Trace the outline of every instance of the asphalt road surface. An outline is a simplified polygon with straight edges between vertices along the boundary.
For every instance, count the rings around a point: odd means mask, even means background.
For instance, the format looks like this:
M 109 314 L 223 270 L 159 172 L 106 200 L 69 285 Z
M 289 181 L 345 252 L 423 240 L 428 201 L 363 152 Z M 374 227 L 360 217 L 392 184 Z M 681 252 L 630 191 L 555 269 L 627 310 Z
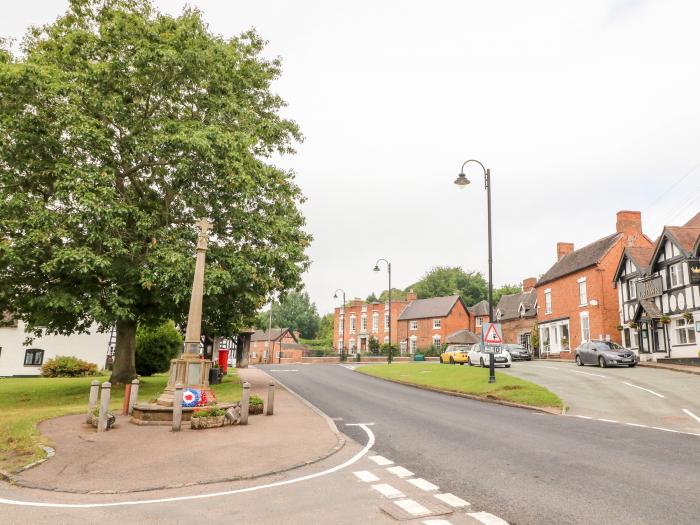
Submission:
M 262 367 L 340 423 L 372 422 L 377 441 L 374 450 L 441 486 L 442 490 L 460 494 L 473 504 L 507 520 L 512 525 L 537 524 L 700 524 L 700 437 L 691 435 L 572 417 L 556 416 L 434 393 L 366 376 L 339 365 L 295 365 L 292 372 L 285 366 Z M 365 438 L 361 431 L 339 424 L 340 429 L 361 443 Z

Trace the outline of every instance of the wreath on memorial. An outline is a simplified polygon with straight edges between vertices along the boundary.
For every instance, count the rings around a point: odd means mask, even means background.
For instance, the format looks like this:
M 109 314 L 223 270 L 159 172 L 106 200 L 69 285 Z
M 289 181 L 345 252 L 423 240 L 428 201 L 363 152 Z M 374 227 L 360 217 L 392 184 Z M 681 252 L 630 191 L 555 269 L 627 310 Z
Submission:
M 214 405 L 218 403 L 218 401 L 213 390 L 208 391 L 202 390 L 200 394 L 200 398 L 199 402 L 196 406 L 205 406 Z
M 195 389 L 185 389 L 183 392 L 182 407 L 192 407 L 199 406 L 201 402 L 202 398 L 202 391 Z

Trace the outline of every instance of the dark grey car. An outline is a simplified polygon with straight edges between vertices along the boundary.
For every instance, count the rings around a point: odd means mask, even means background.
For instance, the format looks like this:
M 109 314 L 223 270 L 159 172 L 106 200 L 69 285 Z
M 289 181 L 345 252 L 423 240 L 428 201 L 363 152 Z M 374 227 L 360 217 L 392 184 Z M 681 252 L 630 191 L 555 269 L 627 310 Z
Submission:
M 638 358 L 635 353 L 622 347 L 616 343 L 608 341 L 598 340 L 592 340 L 582 343 L 576 350 L 575 355 L 576 363 L 580 366 L 588 364 L 593 365 L 597 365 L 604 368 L 611 366 L 625 366 L 634 367 L 638 362 Z
M 513 361 L 520 360 L 531 360 L 532 358 L 530 353 L 523 345 L 517 344 L 505 344 L 504 349 L 510 354 Z

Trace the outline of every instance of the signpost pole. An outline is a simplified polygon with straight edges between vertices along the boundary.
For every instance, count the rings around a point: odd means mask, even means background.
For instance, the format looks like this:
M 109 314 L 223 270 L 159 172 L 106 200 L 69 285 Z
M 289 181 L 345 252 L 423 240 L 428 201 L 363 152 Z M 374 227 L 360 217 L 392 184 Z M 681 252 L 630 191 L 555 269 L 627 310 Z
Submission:
M 503 342 L 502 328 L 500 323 L 484 323 L 482 327 L 482 342 L 484 350 L 489 356 L 489 383 L 495 383 L 495 354 L 502 348 Z

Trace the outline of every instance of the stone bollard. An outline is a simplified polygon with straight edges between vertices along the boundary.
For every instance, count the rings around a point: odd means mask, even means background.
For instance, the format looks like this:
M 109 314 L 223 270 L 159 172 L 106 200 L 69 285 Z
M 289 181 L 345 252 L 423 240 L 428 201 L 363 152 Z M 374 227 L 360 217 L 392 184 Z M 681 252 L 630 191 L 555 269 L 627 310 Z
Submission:
M 95 406 L 96 408 L 99 392 L 99 381 L 94 379 L 91 383 L 89 397 L 89 402 L 87 411 L 86 422 L 90 425 L 92 422 L 93 413 Z
M 101 387 L 100 404 L 99 416 L 97 430 L 99 432 L 103 432 L 107 430 L 108 420 L 108 414 L 109 404 L 111 393 L 111 382 L 104 382 Z
M 249 412 L 250 394 L 250 384 L 247 382 L 243 382 L 243 390 L 241 404 L 241 412 L 240 425 L 247 425 L 248 423 Z
M 273 415 L 274 407 L 274 401 L 275 383 L 271 381 L 268 388 L 268 396 L 266 410 L 266 415 L 269 416 Z
M 138 397 L 139 386 L 140 384 L 139 379 L 133 379 L 131 385 L 131 389 L 129 398 L 128 415 L 132 415 L 134 405 L 136 404 Z
M 175 387 L 173 403 L 173 410 L 172 431 L 176 432 L 181 430 L 182 415 L 183 385 L 181 383 L 177 383 Z
M 131 383 L 127 383 L 124 387 L 124 396 L 122 408 L 122 414 L 124 415 L 128 415 L 129 413 L 129 408 L 131 388 L 132 387 Z

